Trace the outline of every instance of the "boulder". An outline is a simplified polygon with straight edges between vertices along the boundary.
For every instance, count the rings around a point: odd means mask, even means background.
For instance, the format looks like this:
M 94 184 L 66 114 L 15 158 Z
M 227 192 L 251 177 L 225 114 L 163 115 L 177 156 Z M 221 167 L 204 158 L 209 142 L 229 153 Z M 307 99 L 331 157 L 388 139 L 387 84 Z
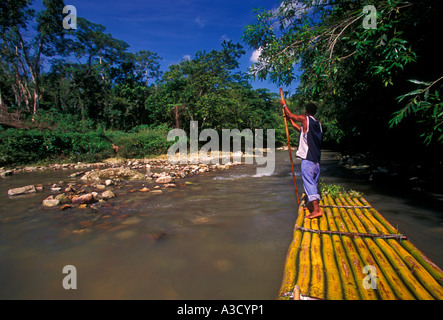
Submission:
M 59 200 L 60 204 L 66 204 L 71 202 L 71 200 L 66 196 L 67 195 L 62 193 L 62 194 L 57 195 L 55 198 L 55 199 Z
M 101 196 L 102 196 L 103 199 L 107 199 L 114 198 L 115 196 L 115 195 L 112 191 L 108 190 L 106 191 L 104 191 Z
M 42 204 L 47 207 L 54 207 L 59 205 L 61 200 L 55 199 L 52 195 L 47 198 L 43 200 Z
M 82 195 L 72 198 L 72 203 L 76 205 L 87 204 L 94 202 L 94 197 L 92 193 L 90 193 Z
M 172 181 L 172 177 L 170 176 L 162 176 L 160 177 L 154 182 L 159 183 L 165 184 L 173 182 Z
M 29 185 L 23 187 L 10 189 L 8 190 L 8 194 L 9 196 L 13 196 L 22 194 L 35 193 L 36 191 L 35 186 L 33 185 Z

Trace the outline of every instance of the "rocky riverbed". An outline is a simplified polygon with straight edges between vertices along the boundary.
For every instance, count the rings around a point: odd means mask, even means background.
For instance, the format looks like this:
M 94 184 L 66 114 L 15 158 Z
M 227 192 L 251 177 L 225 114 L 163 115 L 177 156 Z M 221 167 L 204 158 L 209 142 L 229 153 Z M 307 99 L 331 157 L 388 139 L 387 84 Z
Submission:
M 9 189 L 7 196 L 15 198 L 28 194 L 41 192 L 50 189 L 51 195 L 42 199 L 42 205 L 46 207 L 57 207 L 61 210 L 67 210 L 74 207 L 97 209 L 101 203 L 118 196 L 120 188 L 130 188 L 130 192 L 148 192 L 154 194 L 161 194 L 167 189 L 185 186 L 188 182 L 184 181 L 179 183 L 179 180 L 195 175 L 216 170 L 225 170 L 239 163 L 213 164 L 171 164 L 164 156 L 153 159 L 127 159 L 111 158 L 99 163 L 55 164 L 49 166 L 16 168 L 9 170 L 0 169 L 0 175 L 4 177 L 25 172 L 32 172 L 44 170 L 80 170 L 68 175 L 66 181 L 55 181 L 49 185 L 38 184 Z

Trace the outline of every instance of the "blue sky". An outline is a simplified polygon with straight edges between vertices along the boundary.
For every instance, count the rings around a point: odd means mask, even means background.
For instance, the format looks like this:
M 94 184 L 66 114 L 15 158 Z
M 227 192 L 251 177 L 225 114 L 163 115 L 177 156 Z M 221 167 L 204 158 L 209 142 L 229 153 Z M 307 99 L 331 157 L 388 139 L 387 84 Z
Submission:
M 65 4 L 75 6 L 79 17 L 83 17 L 95 23 L 101 24 L 106 27 L 106 31 L 116 38 L 124 41 L 130 45 L 129 50 L 135 52 L 143 49 L 155 52 L 162 58 L 162 71 L 166 71 L 169 65 L 178 63 L 187 57 L 192 58 L 197 51 L 202 50 L 210 51 L 214 49 L 219 50 L 223 40 L 231 40 L 236 43 L 240 42 L 245 48 L 247 52 L 241 59 L 241 68 L 244 72 L 251 64 L 250 59 L 254 51 L 241 41 L 244 28 L 248 24 L 254 22 L 254 8 L 275 9 L 281 2 L 277 0 L 65 0 Z M 278 87 L 266 81 L 251 82 L 254 88 L 267 88 L 278 93 Z M 33 3 L 38 8 L 42 8 L 42 0 L 37 0 Z M 290 91 L 296 91 L 294 86 Z

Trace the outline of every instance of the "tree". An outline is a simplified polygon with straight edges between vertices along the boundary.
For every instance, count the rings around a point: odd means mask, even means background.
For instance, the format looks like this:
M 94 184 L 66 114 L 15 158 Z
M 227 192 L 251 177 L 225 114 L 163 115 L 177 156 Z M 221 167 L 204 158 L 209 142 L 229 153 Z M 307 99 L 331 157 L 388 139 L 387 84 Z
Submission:
M 342 2 L 328 1 L 298 1 L 284 0 L 278 9 L 270 11 L 257 11 L 257 22 L 246 27 L 243 38 L 253 49 L 260 49 L 261 54 L 258 61 L 251 70 L 256 77 L 263 79 L 268 77 L 276 83 L 291 84 L 297 78 L 300 82 L 298 93 L 302 100 L 313 100 L 322 103 L 327 122 L 326 130 L 343 133 L 343 142 L 353 146 L 359 145 L 367 149 L 381 145 L 377 138 L 383 135 L 387 147 L 397 141 L 399 132 L 412 139 L 418 133 L 408 128 L 390 129 L 389 121 L 398 109 L 396 97 L 404 95 L 407 80 L 424 74 L 418 71 L 426 68 L 426 78 L 437 79 L 441 76 L 434 70 L 440 70 L 441 63 L 432 47 L 439 29 L 437 16 L 441 9 L 441 2 L 436 0 L 418 1 L 383 0 L 373 1 Z M 368 11 L 364 10 L 366 5 L 373 5 L 376 10 L 376 28 L 365 28 L 363 21 L 368 18 Z M 433 109 L 432 117 L 437 118 L 442 106 Z M 407 112 L 397 111 L 397 120 L 402 120 L 398 117 Z M 429 64 L 434 64 L 436 68 L 432 70 Z M 297 73 L 298 67 L 302 73 Z
M 43 61 L 43 57 L 51 57 L 59 53 L 64 46 L 64 30 L 62 27 L 63 16 L 62 12 L 64 5 L 63 0 L 44 0 L 43 3 L 46 9 L 36 14 L 35 11 L 29 8 L 31 1 L 19 0 L 21 1 L 7 1 L 1 5 L 0 22 L 2 31 L 1 36 L 1 46 L 2 60 L 1 67 L 3 72 L 11 75 L 10 83 L 14 83 L 13 89 L 16 101 L 20 107 L 23 101 L 28 111 L 35 115 L 39 107 L 40 97 L 40 74 Z M 28 21 L 34 21 L 35 22 L 34 33 L 28 40 L 26 35 L 30 32 L 30 25 Z

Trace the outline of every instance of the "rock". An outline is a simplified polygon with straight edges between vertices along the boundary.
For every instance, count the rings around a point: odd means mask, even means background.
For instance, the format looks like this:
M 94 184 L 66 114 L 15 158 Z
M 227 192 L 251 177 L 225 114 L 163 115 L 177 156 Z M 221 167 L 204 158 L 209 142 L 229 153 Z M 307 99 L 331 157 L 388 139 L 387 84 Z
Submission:
M 73 207 L 69 204 L 65 204 L 61 206 L 60 209 L 61 210 L 63 211 L 69 209 Z
M 43 185 L 39 184 L 37 184 L 36 186 L 35 184 L 36 191 L 41 192 L 43 191 Z
M 79 176 L 84 174 L 84 171 L 79 171 L 81 172 L 76 172 L 69 175 L 70 178 L 71 176 L 71 178 Z
M 72 198 L 72 203 L 76 205 L 87 204 L 91 203 L 95 200 L 92 193 L 90 193 L 82 195 Z
M 8 190 L 8 194 L 9 196 L 13 196 L 22 194 L 35 193 L 36 191 L 35 186 L 33 185 L 29 185 L 23 187 L 10 189 Z
M 112 191 L 108 190 L 106 191 L 104 191 L 101 196 L 103 197 L 101 198 L 107 199 L 114 198 L 115 196 L 115 195 Z
M 64 192 L 75 192 L 76 190 L 71 186 L 69 186 L 65 188 Z
M 120 167 L 118 168 L 109 168 L 101 170 L 97 170 L 86 172 L 84 176 L 80 179 L 85 180 L 98 180 L 103 179 L 108 180 L 112 178 L 118 178 L 128 180 L 145 180 L 145 175 L 138 172 L 134 170 L 128 168 Z
M 53 198 L 53 196 L 49 196 L 49 197 L 43 200 L 42 204 L 47 207 L 54 207 L 59 205 L 60 204 L 60 200 L 56 199 Z
M 11 170 L 4 170 L 6 171 L 1 171 L 0 174 L 0 176 L 4 177 L 7 176 L 11 176 L 13 175 L 13 171 Z
M 148 192 L 151 190 L 149 188 L 145 187 L 144 187 L 138 191 L 143 192 Z
M 163 191 L 158 189 L 156 190 L 152 190 L 151 193 L 158 194 L 164 193 L 163 192 Z
M 165 184 L 164 187 L 169 188 L 175 188 L 176 186 L 176 184 L 172 183 L 168 183 L 170 184 Z
M 165 184 L 173 182 L 172 181 L 172 177 L 168 176 L 162 176 L 160 177 L 154 182 L 159 183 Z
M 112 180 L 111 179 L 107 179 L 105 182 L 105 185 L 108 186 L 113 185 L 114 184 Z
M 55 198 L 55 199 L 59 200 L 60 204 L 64 204 L 72 202 L 71 201 L 66 195 L 62 193 L 62 194 L 57 195 Z

